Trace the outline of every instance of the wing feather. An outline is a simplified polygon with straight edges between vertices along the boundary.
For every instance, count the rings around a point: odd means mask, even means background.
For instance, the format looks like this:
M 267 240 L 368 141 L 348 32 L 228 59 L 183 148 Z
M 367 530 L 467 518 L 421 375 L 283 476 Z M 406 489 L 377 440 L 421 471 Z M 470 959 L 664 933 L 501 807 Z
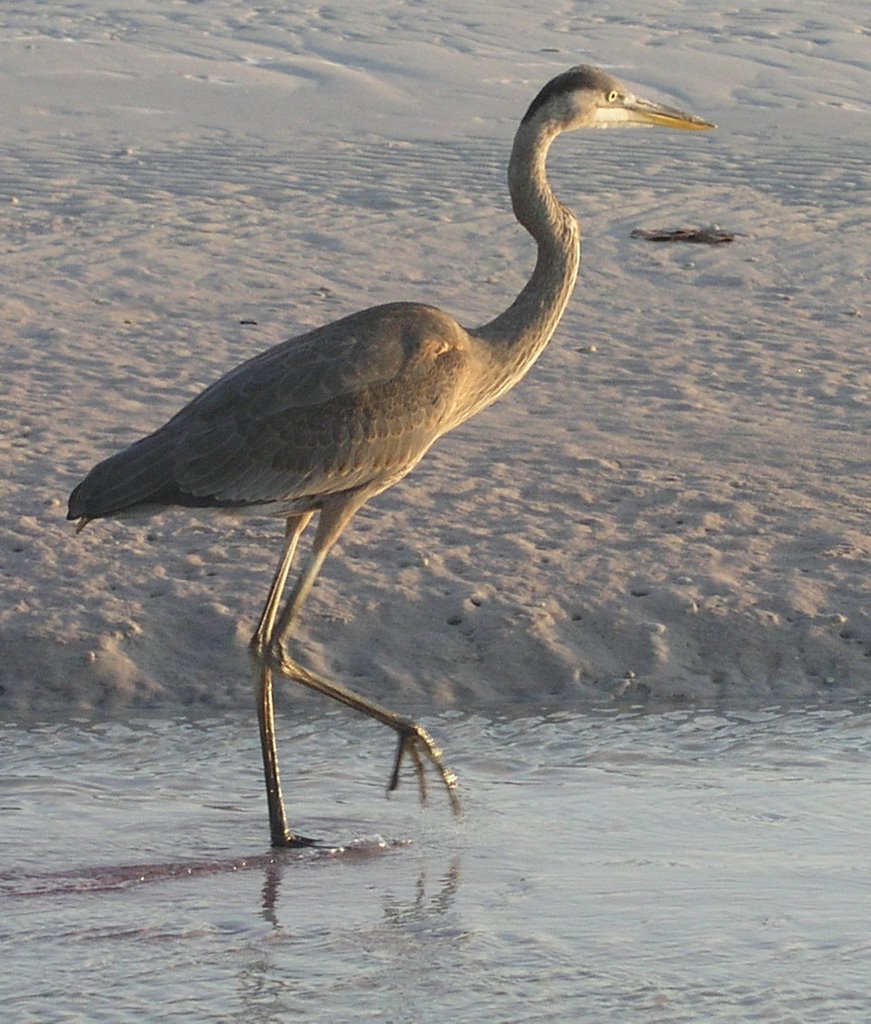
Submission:
M 282 343 L 244 363 L 204 390 L 160 429 L 98 465 L 71 495 L 69 518 L 105 516 L 137 505 L 156 503 L 229 506 L 266 505 L 316 507 L 316 496 L 383 482 L 385 487 L 406 473 L 449 425 L 469 368 L 468 335 L 450 317 L 428 306 L 396 304 L 367 310 Z

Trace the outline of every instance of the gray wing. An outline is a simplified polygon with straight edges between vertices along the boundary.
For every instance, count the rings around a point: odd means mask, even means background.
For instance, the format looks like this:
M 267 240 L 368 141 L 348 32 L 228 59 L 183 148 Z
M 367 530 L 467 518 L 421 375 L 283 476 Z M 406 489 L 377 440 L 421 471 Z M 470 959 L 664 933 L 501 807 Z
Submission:
M 279 504 L 289 508 L 317 507 L 317 496 L 382 482 L 386 486 L 406 473 L 448 426 L 469 372 L 468 334 L 450 318 L 429 306 L 396 304 L 370 309 L 289 340 L 245 362 L 203 391 L 160 429 L 96 466 L 70 497 L 69 518 L 95 518 L 147 503 L 235 507 Z

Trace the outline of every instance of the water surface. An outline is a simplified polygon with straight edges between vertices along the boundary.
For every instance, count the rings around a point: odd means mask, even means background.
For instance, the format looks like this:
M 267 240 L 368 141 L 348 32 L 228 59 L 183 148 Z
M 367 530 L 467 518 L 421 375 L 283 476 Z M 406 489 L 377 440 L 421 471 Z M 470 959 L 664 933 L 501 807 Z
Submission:
M 440 792 L 419 812 L 411 776 L 388 802 L 383 795 L 393 742 L 371 723 L 308 708 L 280 724 L 290 811 L 300 830 L 350 847 L 345 853 L 269 851 L 254 722 L 238 714 L 206 719 L 138 715 L 126 721 L 3 727 L 0 767 L 3 816 L 0 1000 L 9 1021 L 280 1020 L 299 1013 L 319 1020 L 642 1021 L 859 1021 L 867 1019 L 869 848 L 868 762 L 871 721 L 867 708 L 643 713 L 630 712 L 444 716 L 429 722 L 461 778 L 465 820 L 456 825 Z

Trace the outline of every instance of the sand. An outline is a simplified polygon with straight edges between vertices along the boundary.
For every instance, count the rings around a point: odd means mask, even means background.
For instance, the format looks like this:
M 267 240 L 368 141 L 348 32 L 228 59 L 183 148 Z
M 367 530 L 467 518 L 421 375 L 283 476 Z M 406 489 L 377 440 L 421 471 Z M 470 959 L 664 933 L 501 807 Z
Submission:
M 577 62 L 598 62 L 648 93 L 717 121 L 715 133 L 601 132 L 559 140 L 550 164 L 556 192 L 581 215 L 585 239 L 581 282 L 554 340 L 526 380 L 498 404 L 441 441 L 412 475 L 361 512 L 335 551 L 308 605 L 297 643 L 307 663 L 395 706 L 417 710 L 478 702 L 788 702 L 854 698 L 871 692 L 868 251 L 867 33 L 859 0 L 741 12 L 712 5 L 562 5 L 541 15 L 531 4 L 348 2 L 301 11 L 225 2 L 47 5 L 22 0 L 0 26 L 0 242 L 3 252 L 0 447 L 5 499 L 0 534 L 0 712 L 7 720 L 150 703 L 227 707 L 251 702 L 246 646 L 280 549 L 281 522 L 172 512 L 142 523 L 96 522 L 78 536 L 65 518 L 67 493 L 95 462 L 159 425 L 196 391 L 247 356 L 304 329 L 385 300 L 428 300 L 474 326 L 507 306 L 531 269 L 533 244 L 512 219 L 503 178 L 513 130 L 529 99 L 548 77 Z M 727 245 L 667 244 L 631 237 L 632 230 L 714 225 L 737 236 Z

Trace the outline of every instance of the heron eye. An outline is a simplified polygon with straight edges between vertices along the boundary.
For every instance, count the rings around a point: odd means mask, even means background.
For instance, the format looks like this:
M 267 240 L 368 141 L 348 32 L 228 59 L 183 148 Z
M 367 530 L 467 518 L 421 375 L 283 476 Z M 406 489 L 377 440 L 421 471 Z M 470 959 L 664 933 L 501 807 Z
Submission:
M 615 103 L 619 98 L 619 94 L 617 90 L 611 90 L 607 96 L 607 103 Z

